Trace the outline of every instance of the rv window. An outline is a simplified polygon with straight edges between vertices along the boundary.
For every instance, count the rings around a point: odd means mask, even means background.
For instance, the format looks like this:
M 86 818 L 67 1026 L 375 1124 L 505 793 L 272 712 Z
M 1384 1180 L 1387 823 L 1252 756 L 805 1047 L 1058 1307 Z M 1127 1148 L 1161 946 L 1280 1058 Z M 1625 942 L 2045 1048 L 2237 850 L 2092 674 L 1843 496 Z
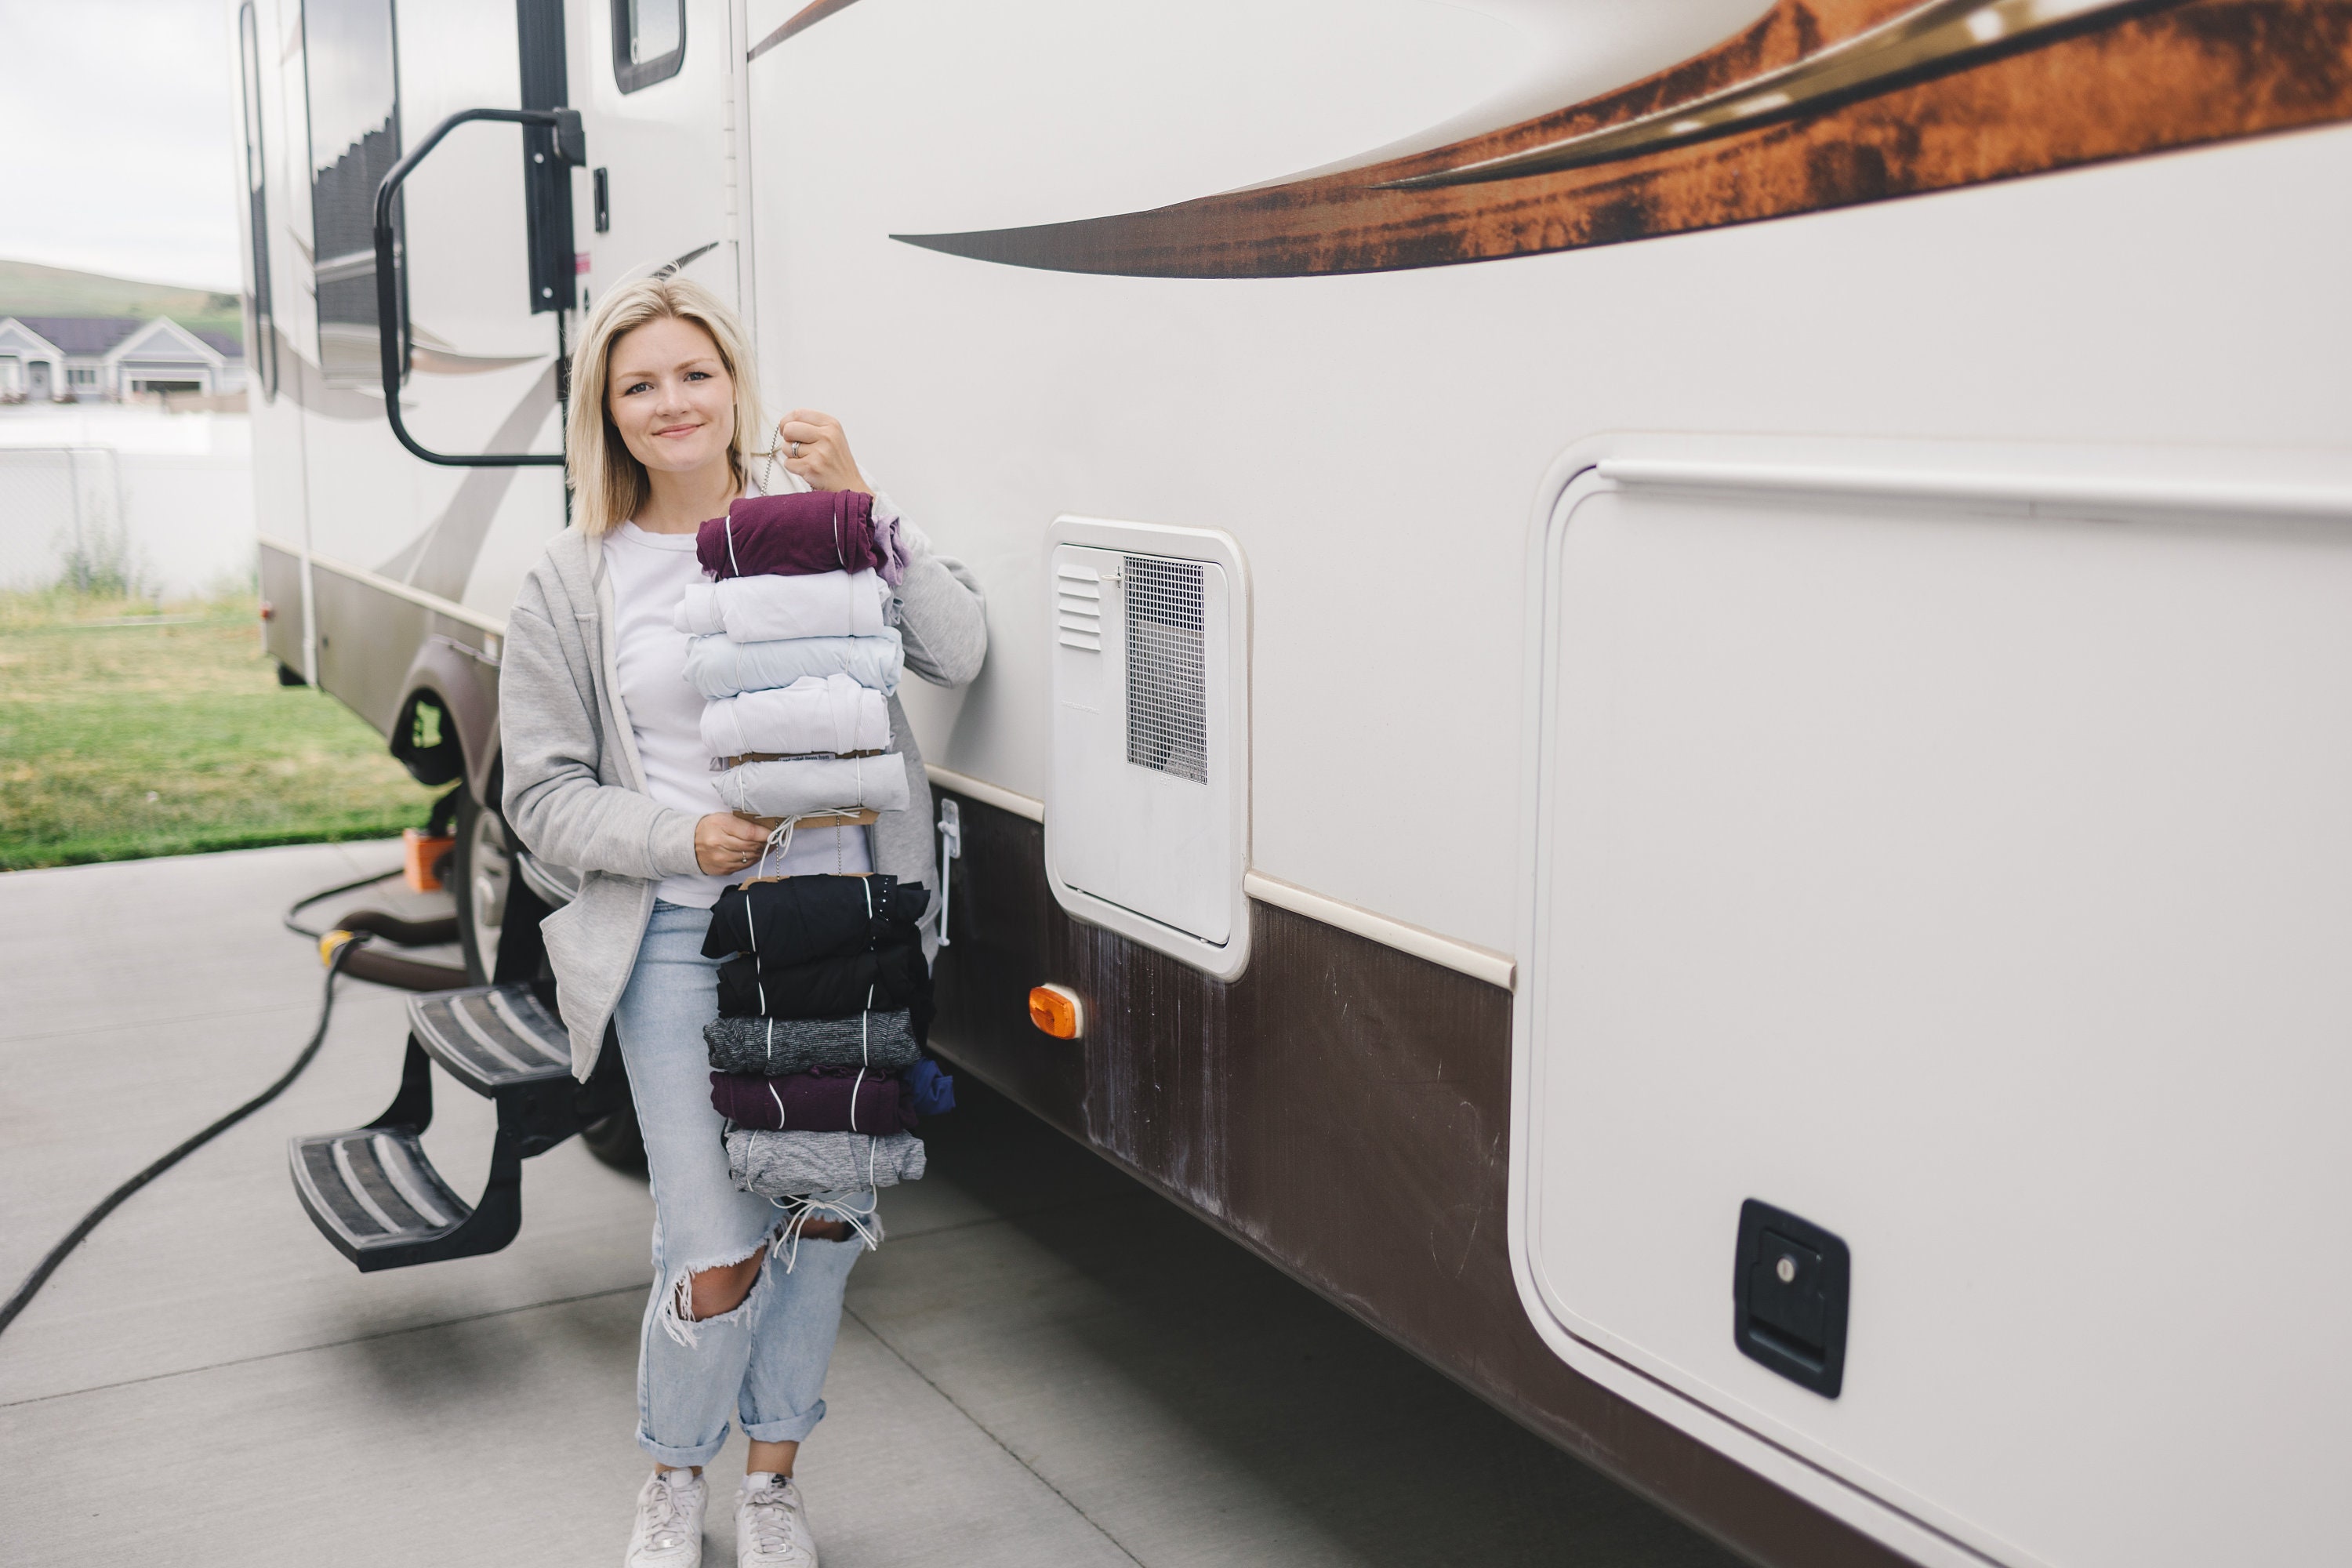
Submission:
M 278 380 L 267 221 L 257 24 L 253 5 L 247 0 L 239 11 L 239 56 L 243 106 L 244 149 L 252 279 L 253 339 L 252 362 L 265 397 L 274 399 Z
M 677 75 L 682 65 L 686 38 L 685 0 L 613 0 L 613 32 L 615 79 L 621 90 L 626 94 Z
M 372 382 L 379 363 L 373 232 L 374 193 L 401 153 L 392 0 L 303 0 L 303 26 L 311 159 L 315 273 L 322 367 L 334 378 Z

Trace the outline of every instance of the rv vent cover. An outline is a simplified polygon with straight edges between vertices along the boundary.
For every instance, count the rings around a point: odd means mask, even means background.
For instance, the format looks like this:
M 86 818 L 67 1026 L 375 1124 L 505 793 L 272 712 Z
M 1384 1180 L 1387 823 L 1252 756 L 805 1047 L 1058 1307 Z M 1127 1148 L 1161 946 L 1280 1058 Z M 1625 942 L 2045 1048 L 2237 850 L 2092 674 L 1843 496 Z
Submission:
M 1129 555 L 1122 565 L 1126 622 L 1126 756 L 1128 763 L 1204 784 L 1209 781 L 1207 763 L 1206 682 L 1203 640 L 1203 567 L 1199 563 Z
M 1247 963 L 1250 910 L 1243 887 L 1248 850 L 1248 607 L 1244 560 L 1230 535 L 1209 530 L 1070 517 L 1057 520 L 1047 569 L 1051 586 L 1052 743 L 1044 825 L 1047 879 L 1060 905 L 1071 914 L 1229 980 Z

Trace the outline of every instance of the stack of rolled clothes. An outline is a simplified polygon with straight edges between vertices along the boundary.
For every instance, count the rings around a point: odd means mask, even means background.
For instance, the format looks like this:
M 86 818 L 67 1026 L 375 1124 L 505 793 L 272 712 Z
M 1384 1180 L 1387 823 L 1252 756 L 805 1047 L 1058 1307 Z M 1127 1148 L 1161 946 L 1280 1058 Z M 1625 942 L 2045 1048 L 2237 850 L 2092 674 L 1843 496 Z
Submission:
M 730 1166 L 738 1185 L 806 1210 L 856 1211 L 812 1195 L 892 1184 L 924 1173 L 917 1116 L 952 1105 L 950 1082 L 921 1053 L 930 1012 L 930 981 L 918 927 L 930 902 L 927 887 L 879 874 L 756 878 L 726 891 L 715 905 L 705 955 L 729 960 L 719 967 L 719 1016 L 707 1027 L 714 1107 L 727 1119 Z M 700 724 L 723 800 L 740 815 L 765 822 L 781 846 L 809 817 L 837 824 L 909 805 L 906 759 L 894 749 L 889 700 L 903 672 L 902 641 L 889 621 L 890 594 L 909 563 L 895 514 L 858 491 L 744 498 L 698 531 L 698 557 L 709 581 L 688 587 L 676 623 L 691 635 L 686 675 L 707 700 Z
M 726 1120 L 730 1170 L 740 1186 L 778 1199 L 920 1178 L 924 1163 L 921 1142 L 913 1133 L 929 1081 L 908 1077 L 919 1066 L 932 1004 L 918 924 L 929 901 L 928 888 L 877 873 L 869 876 L 800 876 L 753 881 L 724 890 L 714 908 L 704 954 L 719 959 L 719 1016 L 705 1026 L 714 1106 Z
M 725 516 L 701 524 L 697 556 L 711 580 L 688 586 L 673 624 L 691 636 L 686 674 L 707 699 L 701 727 L 723 801 L 740 813 L 780 826 L 814 816 L 906 809 L 909 792 L 903 759 L 893 752 L 888 700 L 903 670 L 900 635 L 887 622 L 891 589 L 902 578 L 908 561 L 895 515 L 874 516 L 874 497 L 858 491 L 817 492 L 739 499 Z

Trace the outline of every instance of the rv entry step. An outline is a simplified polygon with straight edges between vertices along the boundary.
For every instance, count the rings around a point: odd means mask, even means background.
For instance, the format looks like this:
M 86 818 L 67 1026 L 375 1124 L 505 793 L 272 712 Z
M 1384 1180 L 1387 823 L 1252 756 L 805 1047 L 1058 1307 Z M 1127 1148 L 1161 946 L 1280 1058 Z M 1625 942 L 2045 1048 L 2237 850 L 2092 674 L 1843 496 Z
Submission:
M 570 1077 L 572 1051 L 563 1026 L 526 984 L 507 984 L 424 994 L 412 998 L 408 1008 L 411 1035 L 432 1058 L 477 1093 L 495 1097 L 512 1088 Z
M 295 1184 L 305 1208 L 330 1239 L 364 1272 L 497 1249 L 519 1228 L 519 1202 L 503 1235 L 480 1246 L 488 1225 L 475 1226 L 476 1208 L 457 1197 L 433 1169 L 413 1129 L 371 1127 L 293 1139 L 290 1151 Z
M 532 984 L 510 984 L 417 994 L 409 1001 L 408 1037 L 399 1091 L 382 1115 L 360 1129 L 294 1138 L 289 1145 L 289 1167 L 298 1197 L 322 1235 L 364 1272 L 483 1254 L 502 1248 L 520 1228 L 520 1163 L 619 1109 L 626 1091 L 613 1051 L 586 1085 L 572 1079 L 568 1036 L 553 1009 Z M 419 1142 L 433 1115 L 433 1067 L 436 1063 L 463 1086 L 497 1102 L 498 1122 L 488 1184 L 479 1198 L 469 1205 L 435 1172 Z

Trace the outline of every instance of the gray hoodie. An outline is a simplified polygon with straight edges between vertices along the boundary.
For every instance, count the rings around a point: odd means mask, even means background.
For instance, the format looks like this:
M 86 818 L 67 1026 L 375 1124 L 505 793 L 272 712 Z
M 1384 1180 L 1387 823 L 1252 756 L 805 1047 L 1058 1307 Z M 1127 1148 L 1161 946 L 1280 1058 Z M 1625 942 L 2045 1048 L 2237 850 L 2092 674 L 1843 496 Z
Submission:
M 505 819 L 532 855 L 583 873 L 579 895 L 541 925 L 572 1049 L 572 1071 L 584 1081 L 596 1063 L 608 1020 L 632 971 L 661 878 L 698 871 L 693 842 L 697 816 L 656 804 L 647 794 L 630 721 L 620 701 L 613 639 L 614 601 L 601 542 L 570 528 L 553 539 L 521 584 L 509 622 L 499 676 Z M 907 666 L 936 685 L 961 686 L 977 676 L 987 650 L 984 601 L 973 575 L 961 562 L 932 552 L 919 531 L 908 530 L 912 560 L 896 595 Z M 911 794 L 907 810 L 883 814 L 871 831 L 876 870 L 929 885 L 937 900 L 930 795 L 921 758 L 898 698 L 889 700 L 893 749 L 904 756 Z M 925 932 L 927 954 L 935 950 L 935 928 Z

